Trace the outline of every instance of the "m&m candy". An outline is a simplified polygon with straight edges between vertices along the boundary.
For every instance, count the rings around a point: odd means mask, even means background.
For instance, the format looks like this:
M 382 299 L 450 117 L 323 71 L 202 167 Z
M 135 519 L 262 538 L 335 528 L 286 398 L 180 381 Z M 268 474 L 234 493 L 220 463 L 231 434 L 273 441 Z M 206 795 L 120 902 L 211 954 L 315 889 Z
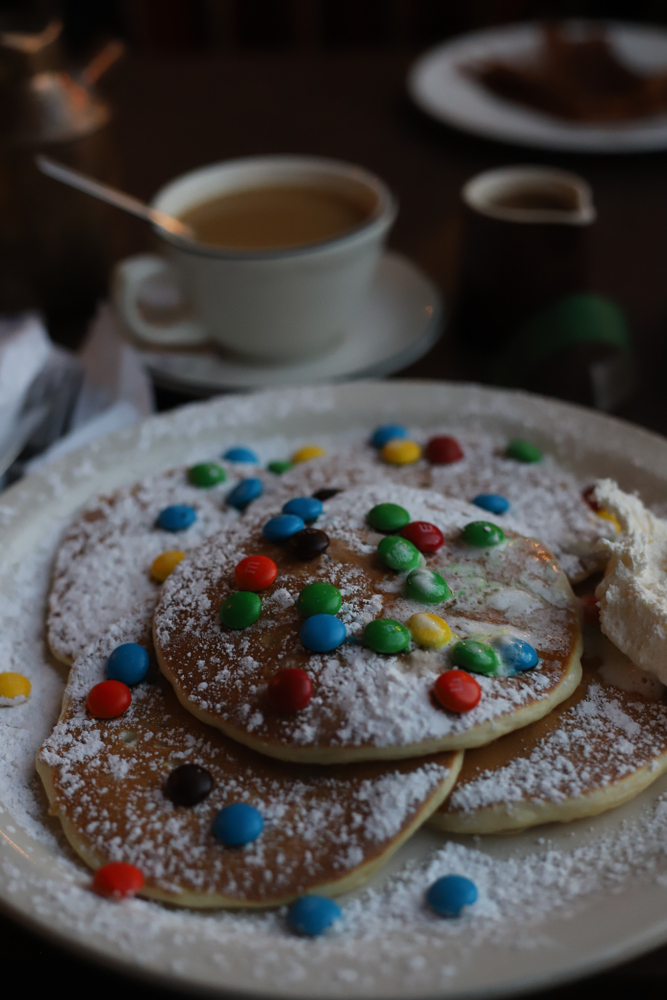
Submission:
M 278 569 L 276 563 L 268 557 L 261 555 L 251 555 L 241 560 L 236 566 L 234 572 L 234 579 L 240 591 L 261 591 L 270 586 L 276 580 Z
M 400 536 L 387 536 L 380 541 L 377 548 L 378 555 L 383 563 L 391 569 L 400 572 L 407 572 L 414 569 L 422 563 L 421 554 L 411 541 Z
M 433 613 L 421 612 L 411 616 L 407 623 L 408 628 L 415 643 L 423 648 L 437 649 L 447 644 L 452 639 L 453 633 L 445 620 Z
M 373 507 L 366 515 L 366 519 L 369 525 L 377 531 L 386 534 L 398 531 L 409 523 L 410 519 L 409 513 L 402 506 L 392 503 L 382 503 Z
M 226 845 L 231 847 L 242 846 L 253 841 L 259 837 L 262 832 L 264 824 L 262 814 L 254 807 L 245 803 L 234 803 L 220 810 L 215 817 L 213 823 L 213 834 Z
M 498 673 L 499 661 L 497 653 L 492 646 L 487 643 L 471 639 L 464 639 L 455 645 L 452 652 L 452 659 L 455 665 L 460 667 L 467 671 L 488 675 L 494 675 Z
M 581 609 L 584 623 L 596 625 L 600 623 L 599 608 L 599 603 L 594 593 L 581 596 L 580 601 Z
M 512 636 L 505 636 L 496 643 L 496 647 L 507 670 L 512 674 L 522 672 L 533 668 L 537 665 L 539 660 L 538 653 L 530 643 L 525 640 Z
M 390 441 L 396 439 L 403 439 L 407 438 L 407 428 L 399 424 L 385 424 L 376 428 L 371 437 L 371 443 L 374 448 L 381 449 Z
M 300 593 L 296 603 L 297 610 L 305 617 L 310 617 L 316 614 L 336 615 L 340 610 L 342 603 L 342 597 L 339 590 L 333 585 L 324 581 L 316 581 L 303 588 Z
M 129 687 L 124 683 L 118 680 L 110 679 L 97 684 L 89 691 L 86 701 L 86 707 L 89 713 L 93 718 L 104 719 L 116 718 L 125 712 L 131 703 L 132 697 Z
M 334 488 L 322 488 L 313 493 L 313 497 L 319 500 L 323 503 L 342 492 L 340 489 Z
M 158 516 L 157 521 L 160 528 L 171 532 L 175 532 L 184 530 L 191 526 L 197 518 L 197 514 L 194 508 L 189 505 L 183 504 L 174 504 L 163 509 Z
M 329 652 L 341 645 L 346 639 L 346 629 L 342 621 L 333 615 L 324 613 L 319 613 L 308 617 L 302 625 L 300 631 L 300 638 L 302 643 L 306 648 L 318 653 Z
M 418 460 L 421 456 L 421 448 L 419 444 L 413 441 L 400 439 L 395 438 L 387 442 L 381 449 L 381 455 L 384 461 L 390 464 L 400 466 L 412 464 Z
M 329 537 L 325 532 L 315 528 L 307 527 L 293 534 L 289 539 L 289 545 L 290 549 L 297 558 L 303 561 L 309 561 L 323 554 L 331 543 Z
M 146 677 L 150 666 L 150 658 L 147 648 L 137 643 L 123 643 L 115 648 L 107 659 L 106 671 L 108 679 L 120 681 L 129 686 L 139 683 Z
M 259 464 L 259 459 L 255 452 L 246 447 L 240 446 L 234 446 L 226 451 L 223 456 L 227 461 L 235 463 L 254 464 Z
M 473 498 L 472 503 L 482 509 L 493 514 L 500 515 L 506 512 L 510 506 L 509 501 L 501 495 L 485 493 L 479 494 Z
M 0 705 L 5 705 L 13 703 L 18 704 L 24 702 L 29 696 L 31 692 L 31 683 L 28 678 L 17 672 L 9 671 L 0 673 Z
M 268 463 L 267 470 L 277 475 L 281 475 L 289 470 L 293 467 L 293 463 L 288 460 L 275 460 Z
M 263 492 L 263 485 L 262 480 L 256 477 L 252 477 L 241 480 L 230 492 L 226 498 L 226 503 L 230 506 L 242 511 L 254 500 L 261 496 Z
M 299 668 L 287 668 L 280 671 L 268 682 L 267 695 L 270 706 L 276 711 L 284 713 L 299 711 L 307 705 L 312 695 L 312 684 L 308 675 Z
M 315 895 L 300 897 L 291 907 L 288 914 L 288 920 L 293 930 L 300 934 L 311 937 L 322 935 L 336 920 L 342 919 L 342 912 L 339 906 L 332 900 L 326 897 Z
M 473 905 L 478 900 L 478 891 L 474 881 L 454 873 L 440 878 L 429 887 L 426 897 L 428 905 L 436 912 L 441 915 L 451 917 L 459 916 L 465 907 Z
M 293 514 L 282 514 L 274 517 L 267 521 L 262 528 L 262 534 L 268 540 L 274 542 L 281 542 L 286 540 L 291 537 L 295 533 L 304 529 L 305 524 L 302 518 Z
M 366 625 L 363 636 L 365 645 L 375 652 L 394 655 L 404 651 L 409 647 L 411 640 L 411 633 L 403 624 L 391 619 L 376 619 Z
M 306 445 L 297 450 L 291 457 L 292 464 L 299 464 L 316 458 L 323 457 L 326 453 L 326 449 L 316 445 Z
M 619 533 L 622 531 L 621 524 L 615 515 L 606 509 L 601 508 L 596 512 L 596 516 L 611 523 Z
M 582 498 L 587 505 L 595 512 L 597 512 L 601 509 L 600 505 L 595 496 L 596 485 L 595 484 L 586 488 L 582 493 Z
M 293 514 L 299 516 L 307 524 L 315 520 L 320 516 L 323 510 L 323 506 L 321 501 L 315 497 L 297 497 L 288 501 L 282 506 L 282 514 Z
M 408 524 L 402 529 L 401 534 L 411 542 L 421 552 L 431 553 L 439 550 L 444 543 L 444 538 L 443 534 L 438 527 L 426 521 L 415 521 Z
M 256 593 L 249 591 L 238 591 L 230 594 L 222 604 L 219 611 L 219 617 L 222 624 L 234 630 L 240 630 L 248 627 L 259 619 L 262 608 L 262 601 Z
M 223 467 L 216 463 L 212 462 L 204 462 L 192 466 L 188 471 L 188 478 L 190 482 L 197 487 L 206 488 L 216 485 L 226 480 L 226 473 Z
M 479 703 L 481 696 L 481 688 L 478 682 L 470 674 L 458 669 L 452 669 L 440 675 L 436 680 L 434 686 L 434 693 L 437 700 L 445 709 L 458 713 L 464 713 L 472 710 Z
M 408 575 L 405 582 L 405 593 L 408 598 L 426 604 L 435 604 L 444 602 L 452 598 L 452 592 L 443 577 L 435 571 L 423 568 L 418 568 L 411 571 Z
M 464 458 L 464 453 L 458 441 L 452 436 L 442 435 L 431 438 L 426 447 L 426 457 L 431 464 L 451 464 Z
M 483 521 L 475 521 L 469 523 L 463 528 L 462 535 L 463 540 L 468 544 L 477 547 L 492 547 L 500 544 L 505 541 L 505 535 L 501 528 L 492 523 Z
M 177 550 L 170 550 L 163 553 L 154 560 L 151 566 L 151 575 L 160 582 L 164 582 L 175 568 L 185 556 L 184 552 Z
M 191 807 L 205 800 L 213 789 L 213 779 L 209 771 L 200 765 L 192 763 L 186 763 L 175 768 L 168 776 L 165 787 L 165 795 L 175 806 Z
M 519 439 L 514 439 L 507 444 L 506 455 L 510 458 L 525 463 L 535 463 L 540 461 L 543 456 L 541 450 L 529 442 Z
M 94 891 L 101 895 L 120 899 L 134 896 L 143 888 L 145 881 L 144 876 L 140 869 L 131 864 L 123 862 L 110 862 L 97 869 L 93 876 L 92 885 Z

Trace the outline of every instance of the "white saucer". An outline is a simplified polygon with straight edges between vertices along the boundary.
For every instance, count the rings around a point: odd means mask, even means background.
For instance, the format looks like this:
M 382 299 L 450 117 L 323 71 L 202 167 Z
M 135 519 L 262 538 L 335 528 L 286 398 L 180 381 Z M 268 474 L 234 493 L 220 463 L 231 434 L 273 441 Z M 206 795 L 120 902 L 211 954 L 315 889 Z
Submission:
M 531 147 L 582 152 L 623 153 L 667 148 L 667 114 L 613 125 L 597 125 L 569 123 L 496 96 L 474 80 L 460 72 L 461 65 L 491 58 L 513 59 L 535 51 L 539 43 L 539 25 L 532 23 L 523 23 L 470 33 L 433 48 L 420 57 L 410 70 L 407 85 L 411 97 L 423 111 L 446 124 L 487 138 Z M 641 73 L 667 68 L 667 32 L 661 26 L 603 22 L 613 46 L 624 62 Z M 586 22 L 567 22 L 566 32 L 578 33 Z
M 263 388 L 327 382 L 345 379 L 382 376 L 408 366 L 426 353 L 439 337 L 443 327 L 443 303 L 438 289 L 415 265 L 402 255 L 387 251 L 382 258 L 369 292 L 358 318 L 333 349 L 323 356 L 287 365 L 264 365 L 210 351 L 185 352 L 140 350 L 140 355 L 157 384 L 168 388 L 204 396 L 225 390 Z

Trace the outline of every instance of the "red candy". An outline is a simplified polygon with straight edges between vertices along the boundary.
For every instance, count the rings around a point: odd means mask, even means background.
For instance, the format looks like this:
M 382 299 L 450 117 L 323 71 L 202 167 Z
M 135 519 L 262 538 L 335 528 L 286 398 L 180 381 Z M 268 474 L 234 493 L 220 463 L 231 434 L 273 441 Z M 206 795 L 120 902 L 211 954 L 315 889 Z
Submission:
M 240 590 L 249 591 L 259 591 L 267 588 L 275 581 L 278 571 L 276 563 L 268 557 L 261 555 L 252 555 L 245 558 L 238 563 L 234 571 L 235 581 Z
M 456 669 L 452 669 L 440 675 L 436 680 L 434 686 L 434 694 L 440 704 L 448 710 L 459 713 L 464 713 L 473 709 L 481 699 L 481 689 L 479 684 L 471 675 L 464 671 Z
M 402 535 L 411 542 L 412 542 L 419 551 L 428 553 L 437 551 L 444 543 L 444 537 L 439 528 L 429 522 L 421 521 L 411 522 L 402 529 Z
M 595 594 L 588 594 L 581 597 L 580 601 L 582 612 L 583 621 L 587 624 L 599 624 L 599 605 Z
M 100 867 L 94 874 L 92 884 L 95 891 L 101 895 L 117 898 L 122 898 L 134 896 L 143 888 L 145 880 L 144 876 L 140 869 L 131 864 L 122 862 L 111 862 Z
M 465 456 L 459 443 L 454 437 L 448 436 L 438 436 L 431 439 L 426 446 L 426 458 L 433 464 L 450 464 L 460 460 Z
M 593 485 L 585 489 L 582 493 L 582 498 L 585 502 L 593 511 L 598 512 L 600 509 L 600 505 L 595 498 L 595 486 Z
M 298 668 L 288 668 L 280 671 L 269 681 L 267 694 L 270 705 L 277 712 L 293 712 L 304 708 L 310 700 L 312 693 L 312 684 L 310 679 L 304 671 Z
M 94 686 L 88 694 L 86 701 L 86 707 L 92 718 L 107 719 L 114 718 L 122 714 L 130 705 L 132 698 L 129 686 L 117 680 L 106 680 Z

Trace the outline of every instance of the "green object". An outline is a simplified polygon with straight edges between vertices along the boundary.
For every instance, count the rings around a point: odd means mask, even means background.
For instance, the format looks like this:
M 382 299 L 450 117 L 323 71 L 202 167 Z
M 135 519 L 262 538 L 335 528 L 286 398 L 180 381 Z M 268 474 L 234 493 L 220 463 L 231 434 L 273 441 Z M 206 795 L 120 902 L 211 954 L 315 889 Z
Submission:
M 380 558 L 385 565 L 394 570 L 401 572 L 406 572 L 419 566 L 421 561 L 421 555 L 418 549 L 408 540 L 399 536 L 387 536 L 380 541 L 377 548 Z
M 342 598 L 338 589 L 332 584 L 325 582 L 315 582 L 304 587 L 300 593 L 296 603 L 297 610 L 306 617 L 310 617 L 316 614 L 323 614 L 336 615 L 340 610 L 342 603 Z
M 404 651 L 409 647 L 411 640 L 411 635 L 407 627 L 392 619 L 376 619 L 368 624 L 364 630 L 364 643 L 375 652 L 387 654 L 396 654 Z
M 276 460 L 269 462 L 267 467 L 269 471 L 275 474 L 280 475 L 288 471 L 293 467 L 293 463 L 288 460 Z
M 407 525 L 410 521 L 410 514 L 402 507 L 393 503 L 383 503 L 375 506 L 367 513 L 366 520 L 376 531 L 388 534 L 399 530 Z
M 454 665 L 467 671 L 487 675 L 494 675 L 498 673 L 499 659 L 493 647 L 486 643 L 470 639 L 457 642 L 453 649 L 452 656 Z
M 260 616 L 262 608 L 262 603 L 260 598 L 256 593 L 248 591 L 232 592 L 226 599 L 220 608 L 219 615 L 222 624 L 233 629 L 244 629 L 257 621 Z
M 505 541 L 505 535 L 501 528 L 491 522 L 481 521 L 475 521 L 469 523 L 463 528 L 462 535 L 464 541 L 468 544 L 478 547 L 491 547 L 500 544 Z
M 410 572 L 405 583 L 405 593 L 408 598 L 424 604 L 436 604 L 445 602 L 452 597 L 452 592 L 443 577 L 435 571 L 419 568 Z
M 191 484 L 203 488 L 207 488 L 218 484 L 226 480 L 226 473 L 223 467 L 214 462 L 207 462 L 197 464 L 191 467 L 188 472 L 188 478 Z
M 540 461 L 543 456 L 541 450 L 529 442 L 518 439 L 511 440 L 507 446 L 506 453 L 507 457 L 511 458 L 524 463 L 535 463 Z

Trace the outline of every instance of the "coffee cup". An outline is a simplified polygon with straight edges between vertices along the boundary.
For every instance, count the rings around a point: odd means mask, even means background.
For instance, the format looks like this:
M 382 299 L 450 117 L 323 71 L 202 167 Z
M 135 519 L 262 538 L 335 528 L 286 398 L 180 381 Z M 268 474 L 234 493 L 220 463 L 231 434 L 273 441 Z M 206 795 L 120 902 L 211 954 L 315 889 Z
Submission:
M 280 363 L 322 354 L 342 336 L 369 285 L 398 206 L 386 185 L 366 169 L 345 163 L 316 157 L 275 155 L 233 160 L 208 166 L 179 177 L 158 191 L 151 206 L 187 221 L 210 202 L 241 193 L 252 200 L 252 191 L 283 190 L 298 198 L 299 191 L 316 192 L 354 208 L 356 225 L 320 239 L 288 245 L 232 246 L 185 239 L 156 228 L 161 254 L 124 259 L 115 269 L 112 294 L 117 315 L 128 332 L 140 342 L 153 346 L 185 348 L 211 344 L 250 359 Z M 142 306 L 141 297 L 147 282 L 180 286 L 189 310 L 170 323 L 160 322 Z

